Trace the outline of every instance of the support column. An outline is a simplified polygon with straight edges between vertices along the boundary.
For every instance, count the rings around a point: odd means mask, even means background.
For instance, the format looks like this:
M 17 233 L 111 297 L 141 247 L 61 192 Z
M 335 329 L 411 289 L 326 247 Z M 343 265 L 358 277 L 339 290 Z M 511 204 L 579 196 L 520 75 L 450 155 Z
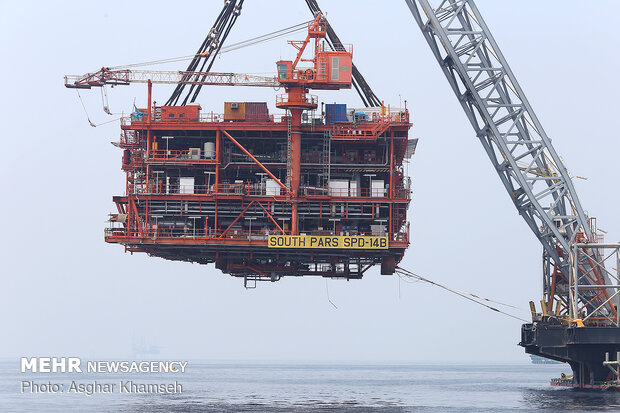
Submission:
M 394 219 L 394 203 L 393 205 L 394 191 L 394 131 L 390 131 L 390 164 L 389 187 L 389 196 L 390 200 L 389 207 L 389 222 L 388 233 L 392 234 L 395 228 Z
M 291 114 L 290 125 L 290 140 L 290 158 L 286 161 L 291 165 L 287 173 L 290 178 L 290 191 L 288 199 L 292 206 L 291 225 L 291 235 L 297 235 L 299 231 L 298 206 L 299 198 L 299 191 L 301 176 L 301 146 L 302 124 L 301 118 L 304 110 L 312 109 L 316 108 L 317 104 L 311 97 L 309 100 L 306 94 L 307 90 L 301 81 L 296 84 L 288 86 L 286 90 L 287 94 L 276 103 L 276 107 L 289 110 Z
M 215 198 L 215 207 L 214 226 L 214 233 L 213 237 L 218 237 L 219 235 L 219 229 L 218 224 L 219 226 L 218 217 L 218 207 L 219 207 L 217 198 L 216 200 Z
M 298 219 L 298 205 L 301 170 L 301 118 L 303 110 L 301 109 L 291 109 L 291 153 L 290 172 L 292 209 L 291 230 L 291 235 L 297 235 L 299 230 Z
M 148 103 L 147 116 L 147 160 L 150 159 L 150 154 L 152 143 L 151 120 L 152 122 L 152 83 L 150 79 L 148 81 L 148 95 L 147 99 Z M 146 185 L 147 191 L 150 191 L 150 164 L 147 163 L 146 178 Z M 134 155 L 132 152 L 132 156 Z
M 393 198 L 395 193 L 394 190 L 394 131 L 391 131 L 390 134 L 390 179 L 389 183 L 390 187 L 390 198 Z
M 216 129 L 216 156 L 215 177 L 214 192 L 218 193 L 219 191 L 219 176 L 220 172 L 221 152 L 221 133 L 220 129 Z

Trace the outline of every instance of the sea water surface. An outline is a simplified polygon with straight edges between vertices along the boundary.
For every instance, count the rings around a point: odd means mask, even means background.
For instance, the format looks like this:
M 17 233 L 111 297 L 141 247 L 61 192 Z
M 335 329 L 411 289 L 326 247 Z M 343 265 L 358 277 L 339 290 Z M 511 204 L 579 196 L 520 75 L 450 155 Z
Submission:
M 19 360 L 0 362 L 0 412 L 96 411 L 111 412 L 343 412 L 428 412 L 585 411 L 620 411 L 620 393 L 554 388 L 549 385 L 549 379 L 571 371 L 567 365 L 497 364 L 465 365 L 383 364 L 273 363 L 217 363 L 189 361 L 186 372 L 172 377 L 168 374 L 22 374 L 19 369 Z M 118 393 L 89 395 L 64 392 L 56 394 L 21 392 L 22 380 L 39 382 L 65 383 L 65 388 L 74 380 L 79 383 L 117 383 L 128 379 L 138 383 L 170 383 L 176 380 L 183 386 L 183 392 L 179 394 L 136 394 Z

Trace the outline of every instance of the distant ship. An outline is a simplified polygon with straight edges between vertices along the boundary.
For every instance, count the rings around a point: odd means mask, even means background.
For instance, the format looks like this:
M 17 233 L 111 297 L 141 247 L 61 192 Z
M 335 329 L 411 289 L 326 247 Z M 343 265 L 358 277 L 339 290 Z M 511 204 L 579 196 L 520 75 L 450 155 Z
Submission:
M 139 341 L 134 338 L 132 345 L 132 353 L 131 355 L 133 359 L 137 359 L 141 357 L 147 356 L 155 356 L 160 354 L 160 347 L 156 345 L 151 344 L 147 344 L 143 338 Z

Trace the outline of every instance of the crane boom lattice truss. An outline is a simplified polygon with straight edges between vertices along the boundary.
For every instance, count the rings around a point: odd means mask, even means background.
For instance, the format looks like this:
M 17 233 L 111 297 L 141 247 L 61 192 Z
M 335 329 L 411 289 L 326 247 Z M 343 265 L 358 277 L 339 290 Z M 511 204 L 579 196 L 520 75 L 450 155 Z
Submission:
M 276 77 L 259 76 L 255 75 L 218 72 L 161 71 L 145 70 L 132 70 L 126 69 L 116 70 L 103 68 L 96 72 L 83 75 L 73 75 L 65 76 L 65 86 L 69 88 L 76 88 L 89 89 L 93 87 L 100 87 L 106 85 L 127 85 L 131 83 L 148 83 L 149 79 L 152 83 L 161 84 L 211 85 L 236 86 L 254 86 L 279 88 L 280 84 Z
M 471 0 L 443 0 L 434 8 L 428 0 L 405 0 L 477 134 L 518 211 L 543 245 L 545 260 L 553 263 L 554 272 L 549 268 L 545 275 L 545 286 L 554 285 L 555 291 L 564 293 L 553 295 L 549 287 L 545 293 L 548 307 L 553 305 L 553 300 L 560 300 L 564 314 L 570 311 L 568 299 L 571 246 L 581 238 L 593 241 L 596 236 L 580 203 L 568 172 L 556 152 L 476 6 Z M 583 289 L 577 299 L 583 306 L 600 312 L 603 317 L 615 321 L 615 308 L 610 304 L 606 289 Z M 591 276 L 578 276 L 579 283 L 605 285 L 605 276 L 595 268 L 594 271 L 581 270 Z M 586 250 L 594 263 L 598 262 L 594 250 Z

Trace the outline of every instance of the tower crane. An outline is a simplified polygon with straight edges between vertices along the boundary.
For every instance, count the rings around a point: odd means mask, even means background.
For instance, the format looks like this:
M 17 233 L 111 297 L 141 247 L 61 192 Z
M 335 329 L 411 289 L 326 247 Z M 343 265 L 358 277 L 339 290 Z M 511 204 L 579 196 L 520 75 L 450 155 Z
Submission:
M 620 256 L 620 244 L 604 244 L 596 231 L 596 221 L 584 212 L 566 167 L 554 148 L 473 0 L 437 0 L 434 7 L 429 0 L 405 0 L 413 16 L 458 99 L 516 208 L 543 246 L 543 280 L 544 290 L 540 315 L 531 302 L 533 322 L 522 326 L 521 344 L 528 353 L 570 363 L 574 373 L 573 379 L 555 384 L 582 387 L 587 387 L 613 379 L 620 383 L 617 371 L 612 366 L 620 362 L 620 276 L 617 263 Z M 613 271 L 604 262 L 613 259 Z M 609 354 L 618 359 L 614 362 L 609 361 Z

